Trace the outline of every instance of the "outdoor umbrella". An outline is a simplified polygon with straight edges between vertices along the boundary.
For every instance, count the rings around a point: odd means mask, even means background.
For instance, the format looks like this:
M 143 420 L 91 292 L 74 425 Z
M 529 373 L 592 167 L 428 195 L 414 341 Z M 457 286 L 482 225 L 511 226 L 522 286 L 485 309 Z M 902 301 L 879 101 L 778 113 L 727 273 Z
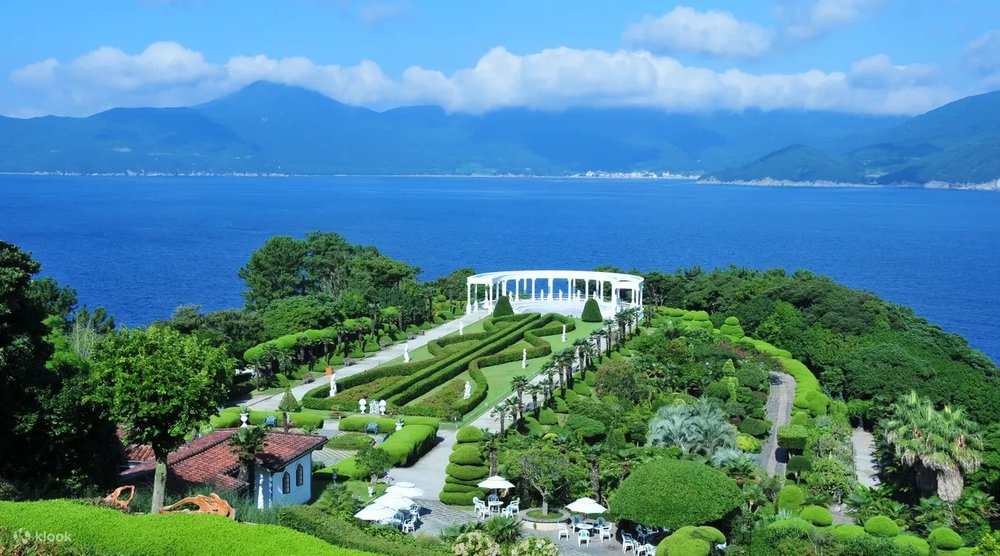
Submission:
M 392 494 L 386 494 L 374 500 L 372 503 L 396 510 L 404 509 L 408 509 L 415 505 L 414 501 L 409 498 Z
M 591 498 L 581 498 L 567 505 L 566 508 L 572 512 L 576 513 L 592 515 L 593 514 L 601 514 L 607 511 L 607 508 L 606 508 Z
M 515 485 L 500 476 L 492 476 L 478 483 L 478 487 L 488 489 L 506 489 L 513 488 Z
M 388 487 L 385 492 L 386 495 L 393 495 L 397 497 L 416 498 L 420 497 L 424 495 L 424 491 L 413 484 L 408 482 L 399 482 Z
M 367 521 L 381 521 L 391 519 L 396 515 L 397 511 L 398 510 L 378 504 L 372 504 L 359 511 L 355 516 L 356 518 Z

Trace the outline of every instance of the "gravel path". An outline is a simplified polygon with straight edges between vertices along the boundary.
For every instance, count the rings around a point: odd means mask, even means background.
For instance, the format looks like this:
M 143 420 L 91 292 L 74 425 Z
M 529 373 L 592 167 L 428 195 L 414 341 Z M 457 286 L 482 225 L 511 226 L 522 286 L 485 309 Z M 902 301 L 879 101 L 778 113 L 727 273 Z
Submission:
M 770 476 L 783 476 L 787 457 L 785 450 L 778 447 L 777 442 L 777 431 L 779 427 L 789 423 L 790 419 L 796 384 L 794 378 L 784 373 L 770 373 L 771 390 L 766 405 L 766 411 L 769 419 L 773 424 L 769 438 L 764 444 L 761 455 L 763 466 Z
M 880 481 L 878 477 L 878 469 L 875 457 L 875 443 L 873 435 L 869 432 L 861 428 L 856 428 L 852 434 L 852 442 L 853 446 L 855 467 L 857 479 L 860 483 L 870 488 L 874 488 L 880 486 Z

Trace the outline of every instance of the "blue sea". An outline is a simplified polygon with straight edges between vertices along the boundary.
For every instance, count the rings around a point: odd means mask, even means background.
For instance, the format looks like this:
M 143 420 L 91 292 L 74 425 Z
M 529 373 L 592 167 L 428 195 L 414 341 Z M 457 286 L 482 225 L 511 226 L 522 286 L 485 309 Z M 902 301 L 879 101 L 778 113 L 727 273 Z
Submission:
M 602 263 L 643 270 L 736 265 L 763 268 L 808 269 L 913 308 L 930 321 L 961 335 L 998 362 L 1000 353 L 1000 194 L 985 192 L 908 189 L 708 186 L 679 181 L 562 179 L 323 177 L 312 178 L 176 177 L 53 177 L 0 175 L 0 238 L 32 252 L 43 265 L 43 272 L 77 288 L 82 304 L 106 306 L 124 325 L 140 325 L 166 317 L 180 304 L 199 304 L 210 310 L 242 305 L 238 269 L 267 238 L 280 233 L 299 237 L 312 230 L 338 231 L 352 242 L 375 245 L 386 254 L 420 266 L 428 280 L 465 265 L 480 271 L 521 268 L 591 268 Z

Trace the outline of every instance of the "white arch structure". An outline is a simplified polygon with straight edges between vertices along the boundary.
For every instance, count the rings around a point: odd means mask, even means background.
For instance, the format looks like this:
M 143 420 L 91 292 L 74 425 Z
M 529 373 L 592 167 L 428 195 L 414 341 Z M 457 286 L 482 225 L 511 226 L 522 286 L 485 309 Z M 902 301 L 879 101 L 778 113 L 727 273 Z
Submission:
M 501 296 L 507 296 L 516 312 L 554 312 L 579 317 L 587 298 L 596 299 L 606 319 L 624 307 L 633 306 L 642 307 L 644 278 L 631 274 L 591 271 L 559 270 L 519 270 L 493 272 L 477 274 L 467 278 L 467 314 L 483 310 L 490 311 Z

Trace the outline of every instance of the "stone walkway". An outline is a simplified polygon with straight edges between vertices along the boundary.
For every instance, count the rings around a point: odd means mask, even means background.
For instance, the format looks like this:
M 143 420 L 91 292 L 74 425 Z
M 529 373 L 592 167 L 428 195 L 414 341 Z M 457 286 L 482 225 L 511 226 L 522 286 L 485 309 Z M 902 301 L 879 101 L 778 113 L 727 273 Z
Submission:
M 852 434 L 852 440 L 854 455 L 854 460 L 857 479 L 860 483 L 870 488 L 877 488 L 880 484 L 877 463 L 875 456 L 875 443 L 873 435 L 862 428 L 856 428 Z
M 424 496 L 417 498 L 422 501 L 428 500 L 437 501 L 445 483 L 445 470 L 455 443 L 456 431 L 444 430 L 438 432 L 440 440 L 436 446 L 423 456 L 413 465 L 409 467 L 399 467 L 392 469 L 389 473 L 395 483 L 403 481 L 412 483 L 424 491 Z
M 419 503 L 422 508 L 419 525 L 417 529 L 418 533 L 438 535 L 447 527 L 476 521 L 477 517 L 471 507 L 461 507 L 449 506 L 437 500 L 435 494 L 435 500 L 420 498 Z
M 761 456 L 764 469 L 771 476 L 784 476 L 784 471 L 787 460 L 787 453 L 777 445 L 777 429 L 790 421 L 792 406 L 794 399 L 796 383 L 792 376 L 782 373 L 770 373 L 771 390 L 766 405 L 766 411 L 769 419 L 773 424 L 768 440 L 764 443 Z
M 329 466 L 335 464 L 356 454 L 356 450 L 344 450 L 338 449 L 325 448 L 313 452 L 313 460 L 320 462 L 325 466 Z
M 358 374 L 371 369 L 383 363 L 402 357 L 404 350 L 404 343 L 399 343 L 387 347 L 372 355 L 363 359 L 348 367 L 339 367 L 334 370 L 338 379 Z M 463 316 L 426 331 L 408 342 L 411 352 L 433 340 L 458 331 L 460 322 L 468 326 L 488 316 L 487 311 L 463 315 Z M 244 404 L 256 410 L 276 410 L 284 393 L 278 393 L 271 395 L 255 397 Z M 322 385 L 329 385 L 330 376 L 321 375 L 316 381 L 306 384 L 302 384 L 292 388 L 292 392 L 296 398 L 301 400 L 306 393 Z

